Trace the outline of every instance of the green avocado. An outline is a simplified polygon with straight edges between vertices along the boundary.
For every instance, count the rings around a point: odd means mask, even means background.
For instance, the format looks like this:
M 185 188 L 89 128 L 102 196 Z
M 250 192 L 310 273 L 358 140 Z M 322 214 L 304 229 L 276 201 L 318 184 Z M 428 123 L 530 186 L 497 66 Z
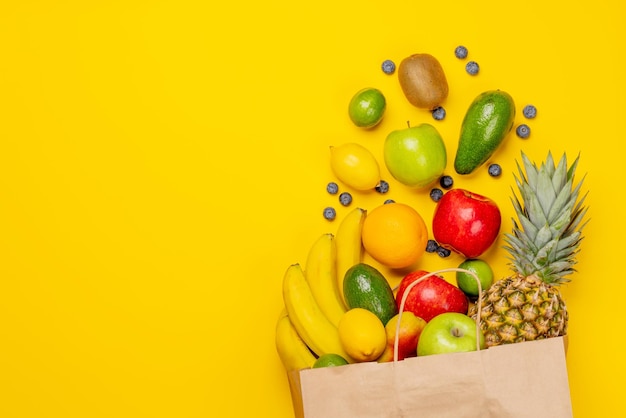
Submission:
M 398 313 L 395 297 L 391 288 L 387 280 L 377 269 L 370 265 L 365 263 L 358 263 L 346 271 L 343 282 L 344 296 L 348 308 L 364 308 L 374 313 L 381 321 L 385 325 L 394 316 Z
M 455 171 L 459 174 L 469 174 L 485 163 L 501 144 L 513 127 L 515 115 L 515 105 L 511 96 L 506 92 L 498 90 L 484 92 L 477 96 L 468 108 L 462 123 L 459 141 L 454 163 Z

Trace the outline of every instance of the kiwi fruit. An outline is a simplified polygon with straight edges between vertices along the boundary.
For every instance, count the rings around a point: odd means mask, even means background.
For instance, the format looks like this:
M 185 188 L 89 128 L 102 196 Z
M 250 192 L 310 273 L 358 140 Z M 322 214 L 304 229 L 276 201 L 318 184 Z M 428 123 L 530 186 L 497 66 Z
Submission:
M 448 95 L 449 90 L 447 80 L 445 74 L 441 65 L 437 59 L 431 55 L 426 53 L 417 53 L 404 58 L 399 65 L 398 70 L 398 78 L 403 92 L 409 102 L 416 107 L 425 109 L 432 110 L 442 105 Z

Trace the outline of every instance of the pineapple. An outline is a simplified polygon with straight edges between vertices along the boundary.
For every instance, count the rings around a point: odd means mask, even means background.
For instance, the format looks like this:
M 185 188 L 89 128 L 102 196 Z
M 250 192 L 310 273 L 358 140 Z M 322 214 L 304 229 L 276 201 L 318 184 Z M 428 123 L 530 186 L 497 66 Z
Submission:
M 582 237 L 581 232 L 587 221 L 583 222 L 587 209 L 583 204 L 585 196 L 578 200 L 582 180 L 574 186 L 574 176 L 578 161 L 578 157 L 568 169 L 565 153 L 556 167 L 550 152 L 544 163 L 538 168 L 522 151 L 523 171 L 518 162 L 519 177 L 515 178 L 520 198 L 514 194 L 512 201 L 519 221 L 514 221 L 512 234 L 504 234 L 505 248 L 509 254 L 510 266 L 514 272 L 512 276 L 495 282 L 483 292 L 480 312 L 481 326 L 488 346 L 561 336 L 567 333 L 568 311 L 559 291 L 559 285 L 571 281 L 567 276 L 575 271 L 576 257 Z M 473 305 L 469 313 L 476 321 L 479 306 Z

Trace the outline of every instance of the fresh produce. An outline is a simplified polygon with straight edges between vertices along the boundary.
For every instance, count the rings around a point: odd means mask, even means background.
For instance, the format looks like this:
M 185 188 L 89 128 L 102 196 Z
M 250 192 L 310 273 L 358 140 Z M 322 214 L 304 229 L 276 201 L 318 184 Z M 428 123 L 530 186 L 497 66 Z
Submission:
M 537 114 L 537 110 L 535 106 L 531 104 L 524 106 L 522 113 L 525 118 L 529 119 L 533 119 L 535 118 Z
M 312 367 L 316 360 L 316 358 L 302 339 L 294 327 L 289 318 L 286 310 L 283 310 L 279 316 L 276 324 L 275 335 L 275 343 L 277 352 L 286 371 L 298 370 Z
M 447 152 L 441 136 L 435 127 L 426 123 L 420 125 L 392 131 L 386 137 L 383 148 L 384 162 L 391 175 L 402 184 L 420 189 L 429 186 L 441 176 L 447 164 Z
M 384 73 L 389 75 L 394 73 L 396 69 L 396 66 L 394 61 L 387 59 L 388 60 L 384 60 L 381 66 L 382 70 Z
M 428 322 L 422 331 L 418 342 L 417 351 L 417 356 L 423 356 L 447 353 L 476 351 L 477 347 L 481 349 L 485 349 L 485 338 L 473 319 L 466 315 L 459 313 L 450 312 L 441 314 L 437 316 Z
M 471 75 L 477 75 L 479 71 L 480 68 L 478 63 L 474 61 L 469 61 L 466 65 L 466 72 Z
M 391 268 L 404 268 L 414 265 L 421 257 L 424 252 L 428 237 L 428 233 L 425 222 L 419 213 L 410 206 L 402 203 L 394 203 L 375 207 L 368 215 L 363 224 L 362 231 L 362 244 L 367 253 L 380 263 Z
M 439 182 L 440 186 L 444 189 L 448 190 L 449 189 L 453 186 L 454 182 L 453 178 L 451 176 L 447 175 L 444 175 L 440 178 Z
M 513 195 L 513 204 L 518 221 L 514 221 L 512 232 L 505 234 L 506 247 L 514 274 L 507 278 L 495 281 L 490 288 L 484 291 L 480 323 L 485 334 L 487 346 L 561 336 L 567 334 L 568 312 L 558 286 L 569 281 L 568 276 L 573 273 L 584 227 L 587 208 L 584 204 L 585 196 L 580 197 L 582 181 L 575 183 L 574 178 L 578 163 L 578 156 L 568 168 L 565 153 L 556 165 L 550 151 L 539 166 L 535 164 L 522 152 L 522 166 L 518 166 L 519 177 L 515 177 L 519 195 Z M 470 309 L 470 316 L 477 317 L 477 307 Z
M 310 249 L 307 257 L 305 269 L 305 276 L 314 298 L 318 303 L 321 310 L 328 319 L 337 327 L 340 320 L 346 310 L 338 288 L 336 270 L 336 243 L 333 235 L 329 233 L 321 235 L 313 244 Z
M 445 107 L 439 106 L 434 109 L 433 109 L 432 113 L 433 119 L 437 120 L 441 120 L 445 119 L 446 113 Z
M 375 190 L 379 193 L 384 194 L 388 192 L 389 190 L 389 184 L 387 181 L 383 180 L 381 180 L 377 186 L 376 185 Z
M 502 169 L 500 165 L 496 163 L 493 163 L 488 166 L 488 172 L 490 176 L 495 177 L 499 177 L 502 173 Z
M 380 320 L 375 314 L 368 310 L 363 308 L 354 308 L 347 311 L 343 316 L 339 324 L 338 330 L 341 343 L 348 354 L 358 362 L 372 361 L 377 359 L 381 355 L 385 348 L 387 339 L 384 326 Z
M 443 197 L 444 193 L 441 189 L 437 188 L 432 188 L 429 194 L 431 199 L 435 202 L 437 202 Z
M 324 354 L 316 359 L 311 368 L 334 367 L 349 364 L 347 360 L 337 354 L 331 353 Z
M 335 238 L 336 245 L 337 285 L 340 294 L 345 306 L 347 306 L 344 296 L 344 278 L 348 269 L 362 261 L 363 249 L 361 235 L 363 224 L 367 216 L 367 210 L 357 207 L 351 211 L 344 217 L 336 231 Z
M 336 217 L 336 211 L 334 208 L 330 207 L 326 207 L 323 212 L 323 214 L 324 218 L 331 221 L 335 219 Z
M 310 349 L 318 356 L 327 353 L 333 353 L 338 354 L 350 361 L 349 357 L 345 352 L 340 342 L 337 328 L 324 314 L 312 293 L 300 264 L 296 263 L 289 266 L 285 273 L 283 280 L 283 301 L 290 320 L 298 334 Z
M 366 263 L 359 263 L 348 269 L 345 275 L 343 285 L 345 301 L 349 309 L 362 308 L 374 313 L 379 319 L 384 327 L 392 317 L 398 313 L 393 292 L 387 280 L 377 269 Z
M 410 312 L 423 319 L 428 322 L 433 318 L 438 315 L 445 312 L 455 312 L 464 314 L 468 313 L 469 302 L 467 296 L 458 288 L 439 276 L 435 275 L 421 279 L 430 272 L 422 270 L 417 270 L 406 275 L 402 278 L 396 293 L 396 304 L 399 311 L 406 289 L 411 285 L 409 292 L 406 296 L 403 312 Z M 421 280 L 418 284 L 412 285 L 416 280 Z
M 471 271 L 478 277 L 480 284 L 480 289 L 485 290 L 489 288 L 493 282 L 493 272 L 489 264 L 485 260 L 479 259 L 466 259 L 457 267 L 460 269 Z M 479 293 L 479 288 L 475 277 L 468 273 L 463 271 L 456 271 L 456 281 L 457 285 L 464 293 L 470 297 L 476 297 Z
M 398 337 L 397 360 L 402 360 L 409 357 L 416 357 L 418 340 L 422 331 L 426 324 L 425 320 L 416 316 L 411 312 L 403 312 L 402 315 L 396 315 L 389 320 L 385 327 L 387 338 L 387 344 L 384 351 L 377 360 L 379 362 L 389 362 L 394 360 L 394 350 L 396 338 L 396 332 Z M 400 318 L 400 323 L 398 328 L 398 318 Z
M 349 206 L 352 202 L 353 199 L 351 194 L 348 192 L 342 192 L 339 196 L 339 201 L 342 206 Z
M 443 104 L 448 95 L 449 89 L 446 77 L 442 67 L 438 60 L 434 56 L 424 53 L 418 53 L 405 58 L 400 63 L 398 67 L 398 79 L 402 90 L 408 101 L 416 107 L 431 110 Z
M 468 49 L 464 46 L 460 45 L 455 48 L 455 56 L 460 59 L 464 59 L 467 58 L 468 54 Z
M 513 126 L 515 114 L 515 106 L 512 97 L 506 92 L 499 90 L 492 90 L 481 93 L 473 100 L 465 114 L 461 127 L 459 140 L 454 163 L 455 171 L 459 174 L 469 174 L 488 160 L 505 139 Z
M 338 184 L 334 182 L 329 182 L 327 185 L 326 189 L 329 194 L 334 195 L 338 193 L 339 189 Z
M 371 128 L 380 123 L 384 115 L 386 107 L 386 98 L 380 90 L 373 88 L 365 88 L 355 93 L 349 103 L 348 110 L 349 117 L 356 126 L 363 128 Z
M 526 124 L 521 124 L 517 126 L 516 130 L 516 134 L 519 138 L 526 139 L 530 136 L 530 131 L 531 133 L 530 127 Z
M 371 152 L 361 144 L 350 142 L 340 145 L 330 147 L 330 163 L 332 171 L 339 180 L 348 186 L 356 190 L 373 190 L 380 180 L 380 169 L 377 161 Z
M 496 203 L 489 198 L 463 189 L 454 189 L 445 193 L 443 197 L 438 202 L 433 216 L 432 229 L 435 240 L 442 246 L 463 255 L 467 258 L 477 258 L 493 245 L 497 238 L 501 224 L 501 213 Z

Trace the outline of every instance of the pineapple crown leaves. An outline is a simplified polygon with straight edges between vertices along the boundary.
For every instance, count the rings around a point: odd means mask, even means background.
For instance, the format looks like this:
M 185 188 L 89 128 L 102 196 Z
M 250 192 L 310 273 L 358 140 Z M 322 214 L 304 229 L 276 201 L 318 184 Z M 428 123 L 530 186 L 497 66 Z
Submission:
M 574 271 L 575 259 L 582 236 L 582 230 L 588 221 L 582 222 L 588 209 L 583 205 L 587 194 L 578 199 L 584 178 L 574 186 L 574 176 L 580 156 L 579 155 L 568 169 L 566 154 L 562 156 L 557 165 L 549 151 L 545 161 L 538 167 L 522 152 L 523 169 L 517 162 L 519 177 L 514 177 L 521 199 L 514 193 L 511 199 L 519 221 L 513 220 L 513 234 L 505 234 L 506 249 L 509 253 L 512 267 L 519 273 L 525 276 L 534 274 L 547 283 L 560 284 L 570 281 L 565 277 Z

